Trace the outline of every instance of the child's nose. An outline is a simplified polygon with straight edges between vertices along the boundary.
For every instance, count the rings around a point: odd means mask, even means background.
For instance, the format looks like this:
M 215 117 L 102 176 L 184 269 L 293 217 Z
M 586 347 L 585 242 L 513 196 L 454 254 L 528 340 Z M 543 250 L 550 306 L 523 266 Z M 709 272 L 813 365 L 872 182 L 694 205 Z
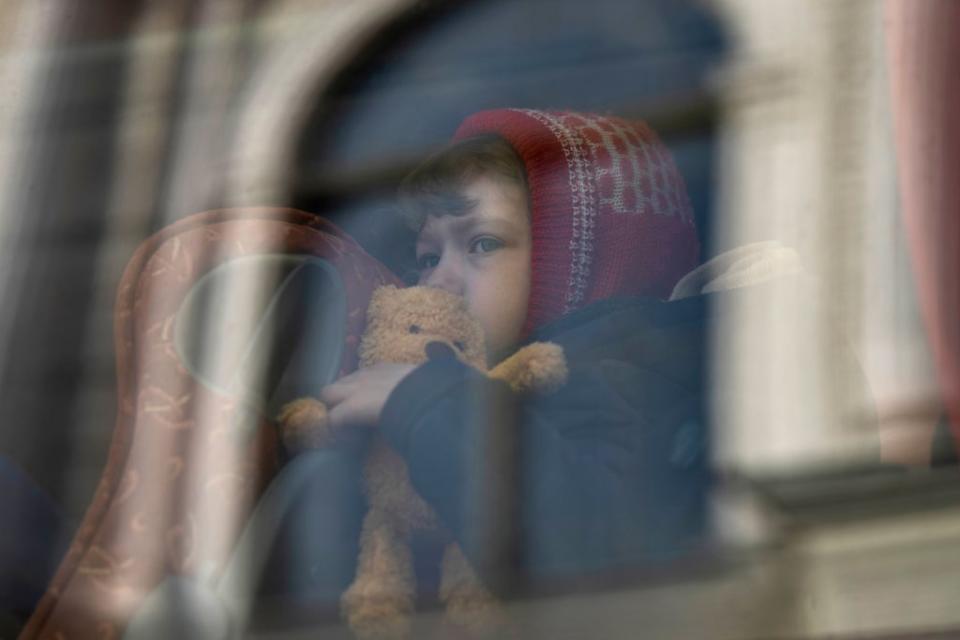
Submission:
M 444 290 L 455 295 L 462 296 L 464 292 L 462 266 L 456 257 L 445 253 L 435 268 L 431 271 L 426 280 L 422 284 Z

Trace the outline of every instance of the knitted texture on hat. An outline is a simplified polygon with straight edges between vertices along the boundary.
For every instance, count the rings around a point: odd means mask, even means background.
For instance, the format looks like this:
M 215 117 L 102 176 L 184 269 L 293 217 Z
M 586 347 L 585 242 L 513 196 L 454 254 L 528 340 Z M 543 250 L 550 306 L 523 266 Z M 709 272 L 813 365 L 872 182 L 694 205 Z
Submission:
M 681 175 L 666 148 L 645 123 L 600 115 L 515 109 L 478 112 L 463 122 L 453 138 L 462 139 L 482 134 L 498 133 L 512 145 L 525 166 L 529 188 L 532 223 L 531 291 L 524 335 L 589 303 L 617 296 L 640 295 L 667 298 L 676 282 L 698 264 L 699 247 L 692 210 Z

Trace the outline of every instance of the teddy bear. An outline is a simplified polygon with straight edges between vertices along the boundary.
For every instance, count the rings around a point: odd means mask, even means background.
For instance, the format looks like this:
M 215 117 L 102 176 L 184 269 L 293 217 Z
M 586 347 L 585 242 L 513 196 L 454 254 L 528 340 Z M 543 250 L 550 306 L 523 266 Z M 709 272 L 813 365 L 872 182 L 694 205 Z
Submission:
M 379 436 L 375 436 L 364 463 L 364 481 L 369 507 L 362 526 L 356 578 L 341 599 L 341 610 L 351 629 L 361 638 L 404 638 L 410 633 L 416 586 L 409 543 L 413 531 L 440 529 L 438 517 L 413 488 L 403 459 Z M 359 347 L 360 367 L 385 362 L 416 364 L 425 362 L 428 343 L 445 343 L 461 361 L 509 384 L 517 392 L 551 393 L 566 381 L 567 371 L 563 350 L 553 343 L 533 343 L 522 348 L 491 370 L 486 371 L 486 350 L 482 327 L 468 311 L 464 299 L 439 289 L 420 286 L 400 288 L 391 285 L 376 289 L 367 310 L 367 325 Z M 452 540 L 443 551 L 439 596 L 448 620 L 459 627 L 479 632 L 495 628 L 503 619 L 495 598 L 484 588 L 459 546 Z M 338 438 L 328 423 L 324 403 L 312 398 L 302 398 L 285 405 L 278 419 L 286 445 L 296 448 L 325 446 Z

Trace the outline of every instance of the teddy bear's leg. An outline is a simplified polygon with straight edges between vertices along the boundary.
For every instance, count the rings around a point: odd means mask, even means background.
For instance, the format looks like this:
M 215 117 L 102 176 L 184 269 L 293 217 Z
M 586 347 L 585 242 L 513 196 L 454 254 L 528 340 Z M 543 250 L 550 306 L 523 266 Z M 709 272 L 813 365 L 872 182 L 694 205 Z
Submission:
M 411 622 L 410 617 L 414 607 L 415 586 L 410 549 L 399 528 L 378 510 L 371 510 L 366 517 L 361 535 L 360 550 L 356 578 L 341 600 L 342 611 L 351 629 L 362 639 L 399 639 L 409 636 Z
M 495 632 L 505 630 L 506 617 L 501 605 L 483 585 L 458 544 L 450 544 L 445 549 L 442 561 L 439 597 L 446 607 L 446 616 L 449 622 L 481 635 L 493 634 Z

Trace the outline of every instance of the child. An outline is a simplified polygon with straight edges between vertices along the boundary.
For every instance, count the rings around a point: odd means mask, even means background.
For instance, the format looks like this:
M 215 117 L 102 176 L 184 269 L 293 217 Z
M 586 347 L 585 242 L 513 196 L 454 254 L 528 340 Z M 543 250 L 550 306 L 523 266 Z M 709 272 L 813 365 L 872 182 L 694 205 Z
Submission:
M 548 340 L 563 346 L 570 371 L 568 384 L 556 394 L 523 398 L 450 357 L 434 357 L 419 367 L 386 363 L 357 371 L 323 390 L 320 398 L 331 406 L 331 421 L 343 427 L 376 427 L 406 460 L 413 485 L 440 516 L 493 589 L 509 589 L 518 575 L 544 580 L 621 570 L 688 549 L 703 532 L 706 462 L 701 375 L 701 303 L 696 299 L 663 303 L 680 277 L 696 266 L 698 250 L 694 222 L 682 180 L 664 147 L 644 124 L 603 116 L 521 110 L 499 110 L 475 114 L 459 128 L 452 146 L 431 158 L 405 181 L 400 195 L 408 218 L 417 231 L 416 254 L 420 285 L 440 287 L 463 297 L 486 331 L 490 364 L 494 364 L 528 340 Z M 354 480 L 340 484 L 355 493 Z

